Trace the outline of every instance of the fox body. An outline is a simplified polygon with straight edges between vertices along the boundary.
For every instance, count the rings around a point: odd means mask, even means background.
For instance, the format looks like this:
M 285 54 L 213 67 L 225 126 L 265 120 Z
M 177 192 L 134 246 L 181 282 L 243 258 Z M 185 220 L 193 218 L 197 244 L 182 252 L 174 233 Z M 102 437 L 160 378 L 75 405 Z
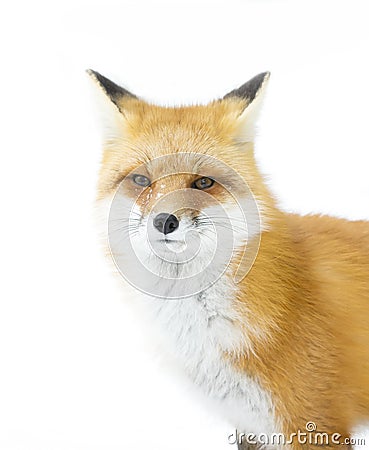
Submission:
M 204 106 L 176 107 L 161 107 L 148 104 L 96 72 L 89 71 L 102 96 L 107 120 L 104 154 L 99 178 L 98 197 L 101 204 L 117 205 L 109 232 L 118 235 L 117 243 L 131 241 L 132 253 L 140 262 L 125 253 L 126 243 L 116 256 L 119 268 L 131 268 L 131 279 L 136 275 L 145 285 L 136 286 L 152 320 L 161 330 L 170 349 L 189 376 L 219 408 L 223 415 L 241 432 L 259 434 L 283 433 L 287 436 L 305 430 L 307 422 L 315 422 L 318 431 L 348 437 L 353 428 L 369 419 L 369 222 L 351 221 L 316 215 L 301 216 L 284 212 L 278 208 L 255 162 L 253 148 L 255 123 L 269 74 L 261 74 L 223 98 Z M 196 241 L 193 257 L 180 260 L 182 250 L 191 246 Z M 306 448 L 315 445 L 292 440 L 289 444 L 292 448 Z M 156 283 L 142 268 L 142 260 L 148 273 L 156 273 Z M 173 253 L 172 260 L 162 256 Z

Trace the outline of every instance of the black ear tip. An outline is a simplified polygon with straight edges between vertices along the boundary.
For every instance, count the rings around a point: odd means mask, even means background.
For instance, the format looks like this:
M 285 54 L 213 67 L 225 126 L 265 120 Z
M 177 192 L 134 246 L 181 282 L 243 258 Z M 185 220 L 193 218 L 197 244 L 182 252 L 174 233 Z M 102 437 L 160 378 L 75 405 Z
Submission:
M 99 82 L 102 87 L 105 88 L 106 88 L 107 85 L 110 86 L 114 85 L 116 83 L 114 83 L 110 80 L 102 75 L 98 72 L 94 70 L 90 69 L 87 69 L 86 71 L 88 75 L 89 75 L 93 78 L 98 82 Z
M 128 97 L 137 98 L 136 96 L 127 90 L 116 84 L 98 72 L 91 69 L 87 69 L 86 71 L 88 75 L 90 75 L 100 86 L 115 104 L 123 97 Z
M 250 79 L 248 83 L 251 82 L 258 83 L 262 83 L 270 78 L 271 74 L 271 72 L 270 71 L 266 71 L 258 74 L 251 79 Z
M 263 85 L 270 77 L 271 73 L 268 71 L 259 74 L 255 76 L 247 82 L 238 88 L 230 92 L 222 98 L 224 99 L 231 98 L 240 98 L 246 100 L 250 103 L 254 100 Z
M 91 76 L 89 77 L 96 77 L 97 72 L 95 72 L 95 70 L 90 69 L 86 69 L 86 73 L 89 75 Z
M 93 78 L 97 80 L 98 80 L 99 77 L 101 77 L 101 73 L 100 75 L 98 72 L 91 69 L 86 69 L 86 73 Z
M 114 85 L 114 83 L 107 78 L 102 75 L 98 72 L 94 70 L 90 69 L 88 69 L 87 68 L 86 73 L 97 82 L 99 83 L 101 87 L 107 91 L 107 87 L 110 87 Z

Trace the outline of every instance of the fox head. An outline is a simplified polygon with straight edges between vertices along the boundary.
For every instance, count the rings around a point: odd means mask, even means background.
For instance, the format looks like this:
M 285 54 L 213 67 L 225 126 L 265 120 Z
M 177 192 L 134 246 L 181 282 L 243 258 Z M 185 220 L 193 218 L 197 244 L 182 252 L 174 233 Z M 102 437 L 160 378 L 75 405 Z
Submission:
M 108 234 L 111 253 L 119 269 L 128 281 L 146 293 L 164 298 L 178 298 L 200 292 L 216 282 L 220 277 L 230 275 L 227 269 L 237 260 L 239 264 L 243 254 L 253 241 L 258 239 L 263 228 L 268 227 L 268 211 L 273 205 L 255 162 L 253 154 L 255 127 L 269 73 L 262 73 L 220 99 L 206 105 L 179 107 L 163 107 L 150 104 L 91 69 L 88 73 L 98 88 L 104 112 L 104 151 L 98 185 L 98 201 L 109 206 Z

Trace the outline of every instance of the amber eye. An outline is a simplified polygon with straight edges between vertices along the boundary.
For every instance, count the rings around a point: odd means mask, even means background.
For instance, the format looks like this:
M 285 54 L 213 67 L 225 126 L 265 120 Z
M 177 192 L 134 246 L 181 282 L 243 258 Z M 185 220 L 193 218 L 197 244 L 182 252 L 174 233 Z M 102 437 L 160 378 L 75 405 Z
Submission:
M 210 188 L 214 183 L 214 180 L 208 177 L 203 177 L 196 180 L 192 183 L 192 188 L 200 189 L 202 190 Z
M 134 183 L 140 186 L 145 187 L 149 186 L 151 184 L 150 179 L 143 175 L 138 174 L 134 174 L 132 178 Z

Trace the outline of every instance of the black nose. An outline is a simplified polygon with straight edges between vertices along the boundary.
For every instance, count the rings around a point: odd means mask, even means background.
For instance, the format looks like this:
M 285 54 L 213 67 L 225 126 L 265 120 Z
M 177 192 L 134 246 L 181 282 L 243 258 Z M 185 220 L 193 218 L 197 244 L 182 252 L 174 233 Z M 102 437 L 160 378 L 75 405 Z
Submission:
M 178 228 L 179 224 L 177 217 L 171 214 L 164 213 L 160 213 L 154 218 L 153 223 L 154 225 L 157 230 L 166 235 L 174 231 Z

